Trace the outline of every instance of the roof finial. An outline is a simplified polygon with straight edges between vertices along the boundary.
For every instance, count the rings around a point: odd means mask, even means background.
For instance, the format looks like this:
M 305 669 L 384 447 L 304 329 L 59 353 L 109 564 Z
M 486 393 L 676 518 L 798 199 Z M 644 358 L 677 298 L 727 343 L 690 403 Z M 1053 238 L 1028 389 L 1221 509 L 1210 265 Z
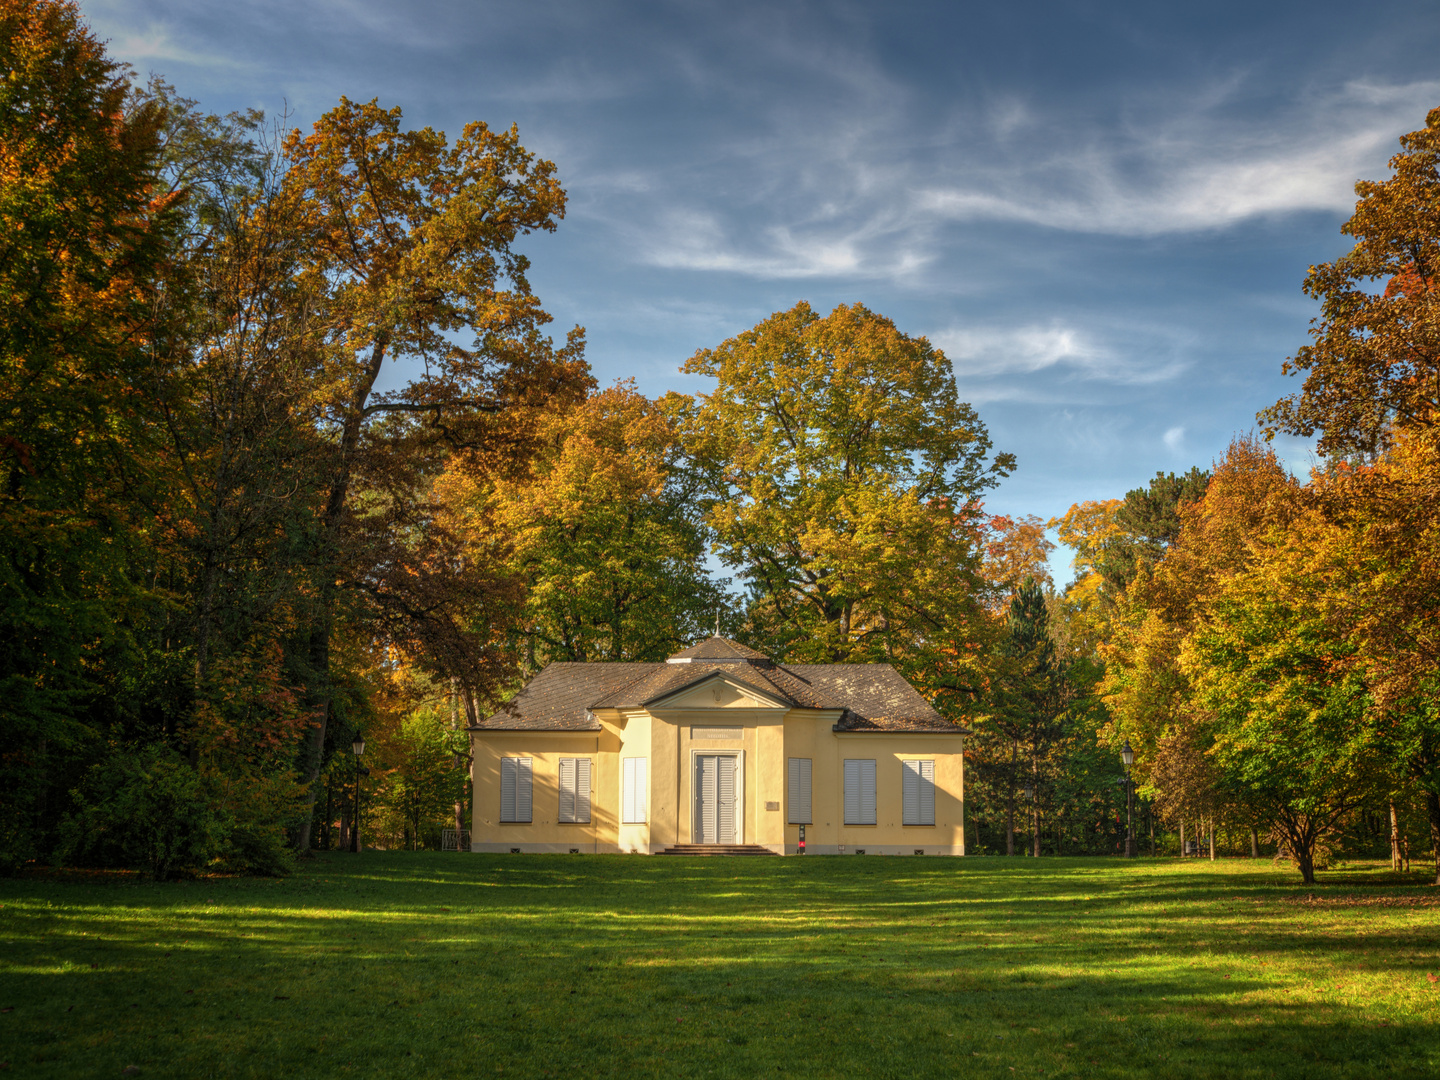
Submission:
M 715 631 L 714 636 L 719 637 L 720 635 L 720 608 L 717 604 L 715 611 Z

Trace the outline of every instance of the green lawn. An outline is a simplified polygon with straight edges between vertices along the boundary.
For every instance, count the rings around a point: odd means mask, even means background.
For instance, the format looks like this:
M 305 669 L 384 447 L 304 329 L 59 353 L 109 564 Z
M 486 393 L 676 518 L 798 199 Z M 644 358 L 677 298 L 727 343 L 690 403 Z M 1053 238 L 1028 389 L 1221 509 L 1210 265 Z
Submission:
M 290 880 L 220 879 L 154 886 L 123 875 L 49 875 L 0 882 L 0 1058 L 16 1076 L 117 1077 L 129 1065 L 152 1077 L 917 1076 L 1440 1077 L 1440 1070 L 1440 919 L 1437 891 L 1370 865 L 1330 871 L 1310 890 L 1286 867 L 1240 861 L 882 858 L 701 859 L 372 853 L 316 857 Z

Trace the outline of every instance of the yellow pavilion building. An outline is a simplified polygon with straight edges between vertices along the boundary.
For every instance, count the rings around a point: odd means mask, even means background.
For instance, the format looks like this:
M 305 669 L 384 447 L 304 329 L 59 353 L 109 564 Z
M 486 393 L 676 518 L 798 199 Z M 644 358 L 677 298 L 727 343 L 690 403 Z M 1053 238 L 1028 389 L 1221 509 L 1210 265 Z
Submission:
M 658 663 L 550 663 L 503 710 L 471 727 L 474 793 L 471 849 L 480 852 L 797 854 L 843 854 L 964 855 L 963 730 L 946 720 L 891 666 L 880 664 L 784 665 L 717 635 Z

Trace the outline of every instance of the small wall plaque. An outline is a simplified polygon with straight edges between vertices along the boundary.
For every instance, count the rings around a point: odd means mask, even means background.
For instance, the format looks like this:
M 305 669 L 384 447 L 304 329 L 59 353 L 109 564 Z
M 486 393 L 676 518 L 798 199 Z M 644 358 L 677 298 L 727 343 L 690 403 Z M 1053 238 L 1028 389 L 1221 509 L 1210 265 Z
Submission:
M 767 801 L 765 807 L 767 811 L 777 811 L 780 809 L 780 805 L 778 801 Z
M 691 738 L 695 740 L 741 741 L 743 737 L 743 726 L 693 726 L 691 730 Z

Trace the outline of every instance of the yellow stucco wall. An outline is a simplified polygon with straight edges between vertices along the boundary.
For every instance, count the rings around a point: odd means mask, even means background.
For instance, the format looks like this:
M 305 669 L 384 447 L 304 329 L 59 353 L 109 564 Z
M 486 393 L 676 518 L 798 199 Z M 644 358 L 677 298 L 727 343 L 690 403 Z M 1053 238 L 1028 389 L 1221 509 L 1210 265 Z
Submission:
M 693 780 L 697 753 L 734 753 L 742 759 L 741 790 L 743 813 L 740 841 L 788 854 L 796 852 L 800 827 L 788 824 L 787 763 L 792 756 L 812 759 L 812 823 L 805 830 L 809 854 L 963 854 L 963 764 L 960 735 L 837 733 L 831 730 L 839 715 L 834 711 L 788 709 L 730 690 L 716 700 L 708 688 L 705 697 L 680 697 L 655 706 L 653 712 L 602 710 L 596 715 L 605 730 L 597 733 L 473 732 L 474 767 L 473 851 L 656 852 L 678 843 L 695 843 Z M 848 758 L 876 760 L 877 823 L 870 827 L 843 824 L 843 761 Z M 528 824 L 500 824 L 500 757 L 527 756 L 533 759 L 533 821 Z M 907 759 L 935 760 L 935 826 L 902 825 L 902 762 Z M 587 824 L 558 823 L 560 758 L 592 758 L 592 821 Z M 621 824 L 621 759 L 647 758 L 647 823 Z M 737 728 L 734 732 L 696 731 L 707 728 Z

